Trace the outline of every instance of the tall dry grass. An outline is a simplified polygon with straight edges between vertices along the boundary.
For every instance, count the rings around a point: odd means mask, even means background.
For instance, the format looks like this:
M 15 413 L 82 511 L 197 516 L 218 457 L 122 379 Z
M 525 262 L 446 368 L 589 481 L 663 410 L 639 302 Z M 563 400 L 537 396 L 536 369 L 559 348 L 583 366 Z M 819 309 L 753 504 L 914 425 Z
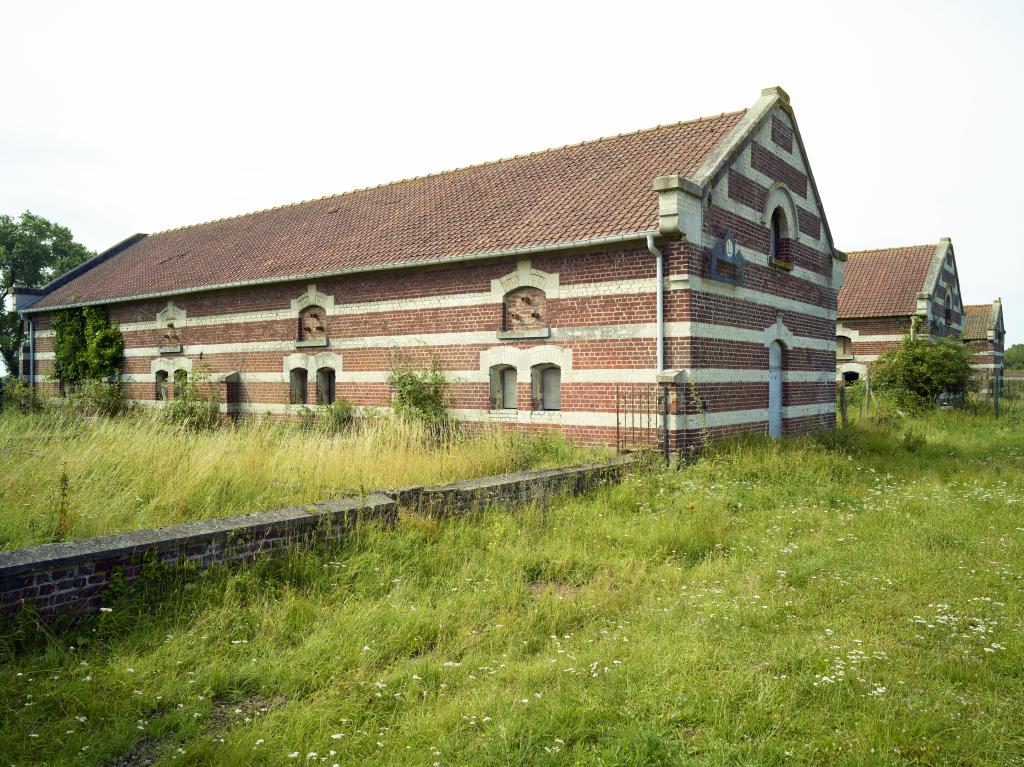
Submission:
M 437 445 L 420 425 L 384 418 L 336 435 L 277 422 L 248 422 L 210 432 L 187 432 L 170 426 L 149 414 L 87 420 L 50 414 L 26 416 L 7 411 L 0 418 L 0 548 L 11 548 L 249 512 L 418 483 L 437 483 L 577 460 L 582 453 L 557 437 L 531 437 L 499 430 L 480 430 Z

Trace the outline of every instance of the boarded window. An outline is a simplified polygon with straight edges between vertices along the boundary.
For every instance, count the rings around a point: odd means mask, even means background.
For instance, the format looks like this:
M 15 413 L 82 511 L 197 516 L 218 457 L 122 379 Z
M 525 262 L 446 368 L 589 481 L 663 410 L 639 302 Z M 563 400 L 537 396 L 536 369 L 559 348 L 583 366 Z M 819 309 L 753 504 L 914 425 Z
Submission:
M 313 305 L 305 308 L 299 314 L 299 329 L 298 340 L 304 342 L 324 341 L 327 337 L 326 328 L 326 311 L 321 307 Z
M 308 374 L 305 368 L 293 368 L 290 373 L 290 391 L 289 400 L 291 404 L 306 404 L 308 400 Z
M 166 401 L 168 397 L 168 372 L 164 370 L 156 371 L 155 378 L 155 389 L 156 399 L 162 401 Z
M 556 411 L 561 410 L 560 391 L 560 368 L 553 365 L 537 365 L 532 370 L 533 405 L 535 410 Z
M 504 409 L 516 409 L 518 405 L 517 398 L 517 369 L 509 366 L 493 366 L 490 371 L 490 406 L 491 410 Z
M 845 336 L 837 336 L 836 341 L 836 354 L 837 358 L 852 357 L 852 343 L 850 338 Z
M 335 371 L 331 368 L 320 368 L 317 372 L 317 404 L 322 405 L 331 405 L 335 400 Z
M 506 293 L 504 300 L 504 310 L 503 330 L 508 331 L 548 328 L 548 311 L 546 295 L 543 290 L 533 287 L 525 287 Z

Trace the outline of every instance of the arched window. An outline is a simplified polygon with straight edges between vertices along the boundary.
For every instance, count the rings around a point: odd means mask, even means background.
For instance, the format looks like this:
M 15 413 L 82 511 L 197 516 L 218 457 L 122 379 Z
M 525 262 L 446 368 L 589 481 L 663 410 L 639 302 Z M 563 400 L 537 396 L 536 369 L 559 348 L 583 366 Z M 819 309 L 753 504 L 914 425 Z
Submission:
M 308 374 L 306 369 L 302 368 L 293 368 L 290 372 L 290 383 L 289 400 L 290 404 L 307 404 L 308 398 Z
M 188 372 L 182 368 L 174 371 L 174 395 L 176 399 L 183 394 L 188 380 Z
M 951 294 L 949 293 L 947 287 L 947 291 L 945 301 L 945 323 L 947 326 L 952 324 L 952 311 Z
M 316 381 L 317 385 L 317 405 L 331 405 L 335 400 L 335 372 L 333 368 L 324 367 L 317 370 L 317 377 Z
M 842 335 L 836 337 L 836 358 L 847 358 L 852 356 L 852 342 L 850 338 Z
M 168 372 L 165 370 L 158 370 L 155 374 L 155 388 L 156 400 L 165 401 L 168 399 Z
M 770 224 L 769 256 L 771 261 L 783 265 L 788 265 L 790 261 L 788 253 L 784 243 L 788 230 L 788 223 L 785 213 L 781 207 L 777 207 L 772 214 Z
M 554 365 L 537 365 L 532 368 L 532 389 L 534 410 L 557 411 L 561 409 L 560 398 L 560 377 L 561 371 L 559 367 Z
M 312 305 L 306 307 L 300 311 L 299 316 L 298 341 L 311 345 L 319 343 L 326 345 L 327 336 L 326 325 L 326 312 L 321 306 Z
M 528 286 L 511 291 L 505 295 L 503 305 L 503 331 L 512 331 L 535 330 L 548 327 L 547 308 L 547 299 L 543 290 L 535 287 Z
M 517 409 L 518 405 L 517 392 L 517 368 L 505 365 L 498 365 L 490 368 L 490 409 L 494 410 L 505 409 Z

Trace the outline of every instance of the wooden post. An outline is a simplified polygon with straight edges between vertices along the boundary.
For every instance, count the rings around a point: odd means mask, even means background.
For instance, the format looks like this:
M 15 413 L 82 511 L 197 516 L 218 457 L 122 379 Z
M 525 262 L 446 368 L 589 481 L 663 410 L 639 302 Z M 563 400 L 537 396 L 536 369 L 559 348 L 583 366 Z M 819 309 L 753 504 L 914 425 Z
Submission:
M 845 378 L 840 377 L 838 384 L 838 393 L 842 426 L 845 428 L 848 426 L 848 420 L 847 405 L 845 391 Z
M 865 388 L 863 410 L 865 417 L 870 414 L 871 386 L 870 370 L 868 369 L 865 373 Z
M 994 415 L 998 420 L 1000 413 L 999 403 L 1001 391 L 1001 384 L 1002 380 L 1001 376 L 992 376 L 992 386 L 994 405 Z

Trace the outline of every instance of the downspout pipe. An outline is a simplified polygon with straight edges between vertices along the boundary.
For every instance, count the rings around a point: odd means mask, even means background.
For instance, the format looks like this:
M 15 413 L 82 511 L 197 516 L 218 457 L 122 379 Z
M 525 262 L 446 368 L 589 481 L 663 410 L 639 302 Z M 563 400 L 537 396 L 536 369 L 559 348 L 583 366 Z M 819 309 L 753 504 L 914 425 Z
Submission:
M 664 353 L 665 349 L 664 298 L 664 261 L 663 254 L 654 242 L 654 233 L 647 233 L 646 242 L 649 252 L 656 258 L 656 321 L 657 327 L 656 366 L 659 373 L 665 369 Z
M 34 334 L 34 323 L 32 317 L 28 316 L 29 326 L 28 331 L 29 335 L 29 384 L 31 389 L 35 390 L 35 378 L 34 369 L 35 357 Z

